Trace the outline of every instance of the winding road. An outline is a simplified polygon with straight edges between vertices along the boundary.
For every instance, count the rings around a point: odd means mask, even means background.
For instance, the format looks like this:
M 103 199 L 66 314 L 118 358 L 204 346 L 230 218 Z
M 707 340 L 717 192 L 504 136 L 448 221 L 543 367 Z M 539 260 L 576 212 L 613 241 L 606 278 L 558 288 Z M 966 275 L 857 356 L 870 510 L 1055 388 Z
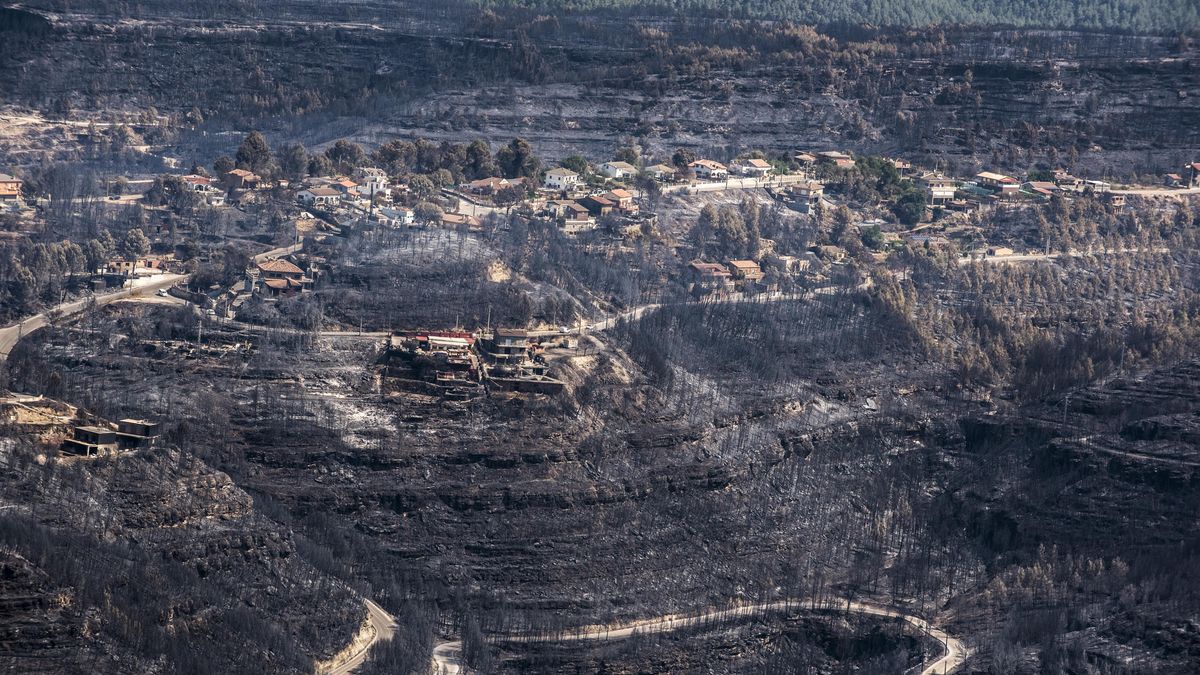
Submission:
M 514 636 L 497 638 L 501 641 L 512 643 L 553 641 L 564 642 L 577 642 L 588 641 L 603 642 L 627 639 L 635 635 L 670 633 L 703 623 L 723 622 L 797 609 L 811 604 L 806 600 L 789 599 L 772 602 L 741 606 L 692 615 L 672 615 L 607 626 L 589 626 L 567 635 L 543 636 Z M 967 657 L 967 650 L 963 643 L 922 618 L 904 613 L 898 609 L 866 602 L 852 602 L 829 607 L 813 607 L 819 610 L 844 612 L 886 618 L 898 618 L 942 645 L 942 652 L 939 657 L 923 665 L 919 675 L 940 675 L 955 672 Z M 458 675 L 464 671 L 461 661 L 462 641 L 446 641 L 436 645 L 433 651 L 433 666 L 435 675 Z
M 23 337 L 49 325 L 49 315 L 56 315 L 56 318 L 66 318 L 77 314 L 92 306 L 102 307 L 117 301 L 150 293 L 187 281 L 191 275 L 183 274 L 159 274 L 154 276 L 139 277 L 132 280 L 130 286 L 106 294 L 90 296 L 60 304 L 48 310 L 31 316 L 4 327 L 0 328 L 0 363 L 4 362 L 15 346 Z M 302 249 L 303 242 L 273 249 L 253 256 L 255 262 L 296 252 Z
M 153 276 L 134 279 L 129 287 L 110 293 L 92 296 L 60 304 L 49 310 L 29 317 L 0 329 L 0 362 L 4 361 L 21 338 L 44 327 L 49 324 L 48 315 L 53 314 L 63 318 L 78 314 L 91 306 L 102 307 L 117 301 L 147 292 L 153 292 L 173 285 L 187 278 L 187 275 L 171 274 L 161 274 Z
M 719 297 L 710 297 L 700 300 L 683 301 L 668 303 L 653 303 L 640 305 L 587 325 L 586 330 L 590 333 L 601 332 L 611 329 L 622 322 L 638 319 L 648 313 L 667 307 L 675 306 L 747 303 L 763 303 L 814 299 L 818 295 L 833 295 L 841 289 L 833 287 L 823 287 L 816 289 L 792 293 L 772 292 L 755 294 L 735 293 Z M 867 290 L 871 285 L 869 281 L 858 286 L 856 290 Z
M 1001 263 L 1030 262 L 1053 260 L 1065 258 L 1080 258 L 1088 256 L 1095 256 L 1120 255 L 1145 253 L 1165 254 L 1170 253 L 1170 249 L 1162 247 L 1151 249 L 1129 248 L 1118 249 L 1074 250 L 1067 252 L 1017 254 L 989 256 L 968 256 L 959 259 L 960 265 L 968 265 L 975 262 L 996 264 Z
M 374 634 L 359 649 L 355 650 L 339 662 L 317 670 L 322 675 L 349 675 L 366 661 L 372 648 L 378 643 L 389 641 L 393 638 L 397 624 L 392 616 L 371 600 L 365 600 L 365 605 L 368 612 L 369 627 Z

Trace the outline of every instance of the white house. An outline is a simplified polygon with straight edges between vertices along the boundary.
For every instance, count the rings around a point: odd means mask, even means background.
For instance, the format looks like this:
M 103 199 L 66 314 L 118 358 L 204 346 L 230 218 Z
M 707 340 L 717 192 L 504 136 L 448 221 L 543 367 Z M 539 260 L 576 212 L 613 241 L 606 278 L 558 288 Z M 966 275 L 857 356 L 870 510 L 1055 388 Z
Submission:
M 544 181 L 544 186 L 549 189 L 557 191 L 561 191 L 573 189 L 580 182 L 580 175 L 569 169 L 559 167 L 547 170 Z
M 181 180 L 186 188 L 194 192 L 204 193 L 218 189 L 215 180 L 209 177 L 192 174 L 192 175 L 181 176 Z
M 942 205 L 954 199 L 958 188 L 958 180 L 931 172 L 920 176 L 917 182 L 924 187 L 928 202 L 932 205 Z
M 728 176 L 728 168 L 724 165 L 716 161 L 705 159 L 701 159 L 692 162 L 688 165 L 698 178 L 708 180 L 725 180 Z
M 302 203 L 313 206 L 326 207 L 337 206 L 340 202 L 342 192 L 329 187 L 312 187 L 299 192 L 297 197 Z
M 639 171 L 636 167 L 626 162 L 618 161 L 604 163 L 600 167 L 601 173 L 610 178 L 617 179 L 621 179 L 636 175 Z
M 364 196 L 369 198 L 375 195 L 381 194 L 386 196 L 390 196 L 390 183 L 387 174 L 384 170 L 373 167 L 362 167 L 355 173 L 358 180 L 358 192 Z
M 762 159 L 754 158 L 742 160 L 737 164 L 737 170 L 743 176 L 760 178 L 768 176 L 772 170 L 771 164 Z
M 656 180 L 668 180 L 673 178 L 676 173 L 675 167 L 664 164 L 656 164 L 650 166 L 645 169 L 650 176 Z
M 415 214 L 411 209 L 403 208 L 381 208 L 376 210 L 375 215 L 376 219 L 381 226 L 395 228 L 415 225 Z

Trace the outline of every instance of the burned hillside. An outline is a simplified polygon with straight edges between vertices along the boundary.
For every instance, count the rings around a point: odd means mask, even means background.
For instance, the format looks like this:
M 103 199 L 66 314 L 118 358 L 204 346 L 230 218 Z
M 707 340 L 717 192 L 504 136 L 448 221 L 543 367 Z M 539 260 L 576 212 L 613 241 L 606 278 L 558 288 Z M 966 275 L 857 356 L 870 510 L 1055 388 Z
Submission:
M 739 0 L 583 2 L 210 2 L 33 0 L 0 12 L 0 604 L 0 669 L 36 673 L 840 673 L 1109 675 L 1200 671 L 1197 564 L 1200 449 L 1200 146 L 1195 9 L 1180 0 L 1151 8 L 1145 0 L 949 3 L 743 3 Z M 848 11 L 880 18 L 870 26 L 836 21 Z

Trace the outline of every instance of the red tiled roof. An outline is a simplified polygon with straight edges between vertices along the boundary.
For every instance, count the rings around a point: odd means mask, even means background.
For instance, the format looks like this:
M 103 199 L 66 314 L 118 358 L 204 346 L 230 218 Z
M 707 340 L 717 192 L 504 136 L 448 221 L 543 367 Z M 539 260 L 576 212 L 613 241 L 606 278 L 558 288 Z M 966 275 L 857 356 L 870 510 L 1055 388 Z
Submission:
M 273 259 L 258 263 L 259 269 L 266 272 L 271 272 L 287 274 L 303 274 L 303 271 L 295 265 L 285 260 L 277 259 Z

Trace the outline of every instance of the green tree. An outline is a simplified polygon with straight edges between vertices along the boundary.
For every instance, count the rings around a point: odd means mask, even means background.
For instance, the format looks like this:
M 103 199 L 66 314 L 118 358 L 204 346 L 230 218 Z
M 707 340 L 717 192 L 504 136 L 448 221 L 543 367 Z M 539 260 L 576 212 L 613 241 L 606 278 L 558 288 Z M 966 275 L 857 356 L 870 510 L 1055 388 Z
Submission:
M 122 259 L 130 261 L 135 261 L 149 253 L 151 244 L 149 240 L 140 228 L 130 228 L 120 243 L 118 249 Z
M 497 168 L 490 149 L 487 143 L 481 140 L 475 140 L 466 148 L 466 161 L 464 167 L 464 175 L 471 180 L 477 180 L 495 175 Z
M 103 267 L 108 258 L 103 245 L 95 239 L 87 241 L 83 248 L 85 260 L 85 272 L 93 273 Z
M 307 172 L 310 158 L 308 152 L 302 144 L 290 144 L 283 147 L 280 152 L 279 159 L 280 169 L 284 177 L 293 182 L 303 179 Z
M 873 225 L 861 231 L 860 235 L 863 245 L 873 250 L 880 250 L 883 248 L 884 240 L 882 231 L 877 225 Z
M 7 275 L 9 279 L 9 293 L 22 313 L 27 313 L 33 310 L 36 302 L 37 292 L 36 280 L 32 272 L 26 267 L 14 256 L 10 256 L 7 266 Z
M 414 208 L 414 219 L 418 222 L 425 224 L 433 224 L 440 223 L 444 212 L 439 206 L 430 202 L 422 202 L 418 203 Z
M 357 144 L 340 138 L 333 146 L 326 150 L 325 155 L 340 173 L 350 173 L 357 167 L 363 165 L 366 160 L 366 152 Z
M 332 175 L 336 170 L 334 163 L 330 160 L 326 154 L 312 155 L 309 161 L 307 171 L 310 176 L 315 176 L 319 177 Z
M 113 196 L 119 196 L 124 195 L 128 187 L 128 180 L 122 176 L 118 176 L 109 183 L 108 190 L 109 194 Z
M 681 171 L 685 171 L 690 163 L 696 160 L 697 156 L 693 151 L 687 148 L 678 148 L 672 156 L 672 164 Z
M 589 163 L 585 158 L 579 155 L 572 155 L 563 159 L 560 163 L 561 166 L 582 175 L 587 173 L 589 168 Z
M 492 200 L 499 206 L 510 206 L 519 202 L 525 197 L 526 192 L 524 188 L 520 186 L 507 186 L 497 191 Z
M 429 173 L 441 167 L 441 155 L 440 146 L 426 139 L 417 139 L 413 145 L 415 154 L 413 163 L 410 169 L 421 173 Z
M 264 136 L 259 131 L 252 131 L 246 137 L 238 148 L 235 158 L 237 167 L 249 170 L 258 173 L 267 171 L 271 161 L 271 154 L 269 146 Z
M 418 175 L 409 180 L 409 189 L 420 199 L 427 199 L 435 193 L 437 188 L 433 181 L 428 176 Z
M 496 159 L 505 177 L 511 178 L 520 177 L 534 177 L 540 172 L 540 162 L 534 155 L 531 145 L 524 139 L 517 138 L 497 152 Z
M 213 169 L 216 174 L 220 176 L 238 167 L 233 158 L 223 155 L 213 161 Z
M 393 140 L 379 147 L 372 155 L 372 159 L 378 166 L 386 171 L 391 175 L 396 176 L 409 173 L 414 162 L 416 154 L 415 146 L 411 142 L 400 140 Z
M 918 224 L 924 215 L 926 200 L 924 191 L 918 190 L 910 190 L 901 196 L 893 207 L 893 211 L 901 223 L 910 226 Z
M 103 229 L 95 239 L 100 246 L 105 260 L 113 257 L 116 252 L 116 243 L 110 231 Z
M 636 164 L 640 158 L 640 152 L 638 148 L 631 146 L 623 146 L 617 150 L 614 157 L 618 161 L 626 162 L 632 164 Z

